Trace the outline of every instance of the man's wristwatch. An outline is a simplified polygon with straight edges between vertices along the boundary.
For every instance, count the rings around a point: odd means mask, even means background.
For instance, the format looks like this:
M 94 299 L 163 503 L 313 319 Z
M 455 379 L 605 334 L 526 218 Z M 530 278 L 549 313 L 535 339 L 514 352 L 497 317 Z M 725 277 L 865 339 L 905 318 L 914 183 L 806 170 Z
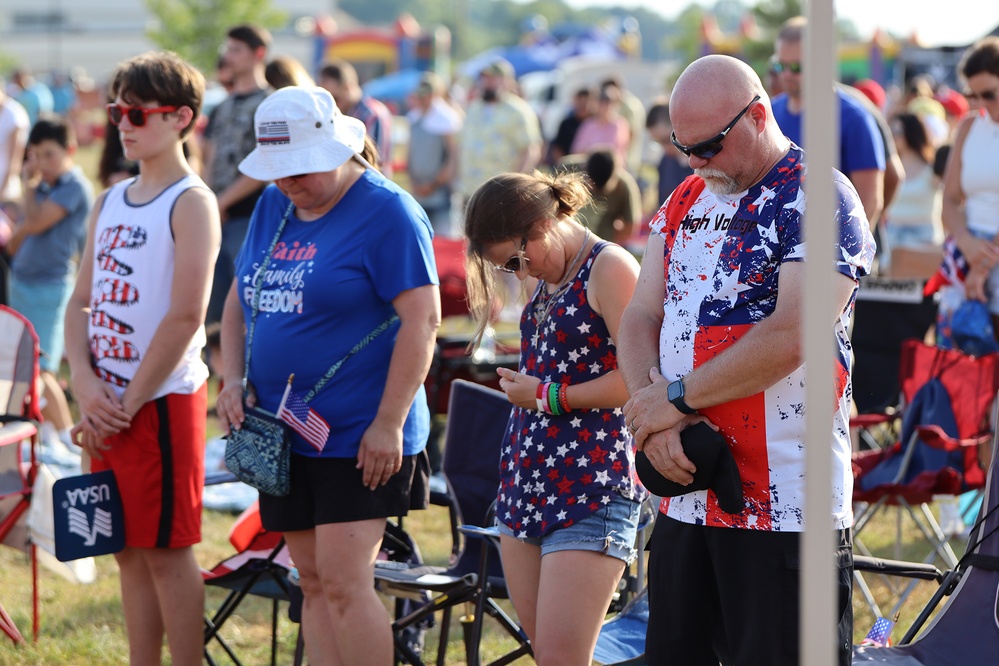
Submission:
M 682 414 L 692 414 L 697 411 L 689 407 L 684 399 L 685 395 L 684 385 L 681 378 L 670 383 L 667 387 L 667 395 L 669 402 L 675 406 Z

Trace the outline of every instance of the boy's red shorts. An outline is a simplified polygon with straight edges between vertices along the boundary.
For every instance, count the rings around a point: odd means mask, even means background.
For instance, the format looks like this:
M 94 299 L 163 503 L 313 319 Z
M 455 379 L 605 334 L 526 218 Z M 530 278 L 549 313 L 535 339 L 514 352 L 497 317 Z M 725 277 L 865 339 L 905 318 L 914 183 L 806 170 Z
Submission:
M 124 507 L 126 546 L 142 548 L 179 548 L 193 545 L 201 541 L 202 495 L 205 471 L 204 456 L 207 407 L 207 384 L 192 394 L 170 394 L 146 403 L 133 418 L 131 428 L 105 440 L 111 448 L 103 453 L 103 460 L 92 459 L 92 472 L 113 469 Z

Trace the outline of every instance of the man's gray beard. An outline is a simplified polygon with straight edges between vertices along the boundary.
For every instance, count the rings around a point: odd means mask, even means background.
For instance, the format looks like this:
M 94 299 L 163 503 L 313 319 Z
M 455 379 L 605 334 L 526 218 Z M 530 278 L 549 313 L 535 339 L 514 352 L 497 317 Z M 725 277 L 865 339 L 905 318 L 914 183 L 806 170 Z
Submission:
M 722 195 L 729 195 L 737 193 L 745 189 L 732 177 L 721 171 L 713 169 L 704 168 L 702 169 L 695 169 L 695 174 L 699 176 L 704 180 L 707 187 L 712 193 Z

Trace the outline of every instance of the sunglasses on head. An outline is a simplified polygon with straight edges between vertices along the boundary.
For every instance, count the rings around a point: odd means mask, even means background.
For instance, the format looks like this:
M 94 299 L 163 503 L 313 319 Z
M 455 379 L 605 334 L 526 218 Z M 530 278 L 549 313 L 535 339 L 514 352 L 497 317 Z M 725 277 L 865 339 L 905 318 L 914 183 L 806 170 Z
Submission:
M 774 60 L 770 64 L 773 72 L 779 74 L 786 71 L 795 74 L 800 74 L 802 71 L 802 62 L 783 62 Z
M 122 118 L 126 116 L 133 127 L 143 127 L 146 123 L 149 114 L 153 114 L 168 113 L 176 111 L 178 107 L 174 106 L 165 106 L 152 108 L 123 106 L 119 104 L 108 104 L 106 107 L 109 119 L 112 124 L 116 126 L 120 125 Z
M 994 102 L 997 98 L 997 94 L 999 94 L 999 89 L 993 89 L 995 90 L 985 91 L 978 93 L 971 91 L 964 93 L 964 95 L 967 99 L 975 101 L 979 99 L 986 102 Z
M 515 273 L 526 268 L 530 260 L 523 254 L 526 250 L 527 239 L 525 236 L 521 241 L 520 247 L 517 253 L 509 258 L 503 265 L 496 265 L 498 270 L 508 273 Z
M 723 150 L 722 142 L 730 131 L 734 128 L 736 124 L 749 109 L 761 98 L 758 94 L 753 99 L 743 110 L 739 112 L 731 122 L 727 125 L 723 131 L 711 139 L 688 146 L 682 144 L 678 142 L 675 136 L 675 131 L 671 133 L 670 139 L 673 145 L 682 153 L 687 156 L 693 155 L 702 159 L 709 159 L 715 156 Z

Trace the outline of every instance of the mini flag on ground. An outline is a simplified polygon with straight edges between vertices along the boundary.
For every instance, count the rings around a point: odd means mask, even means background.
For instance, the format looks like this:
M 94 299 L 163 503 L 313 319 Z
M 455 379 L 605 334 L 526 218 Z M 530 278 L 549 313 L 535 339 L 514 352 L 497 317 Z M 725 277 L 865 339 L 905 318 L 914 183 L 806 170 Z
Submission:
M 328 423 L 297 394 L 290 390 L 293 374 L 290 379 L 277 413 L 278 417 L 284 421 L 318 451 L 322 452 L 326 444 L 330 430 Z
M 886 647 L 891 646 L 890 635 L 896 622 L 884 617 L 880 617 L 875 622 L 871 629 L 860 645 L 866 646 L 879 647 Z

